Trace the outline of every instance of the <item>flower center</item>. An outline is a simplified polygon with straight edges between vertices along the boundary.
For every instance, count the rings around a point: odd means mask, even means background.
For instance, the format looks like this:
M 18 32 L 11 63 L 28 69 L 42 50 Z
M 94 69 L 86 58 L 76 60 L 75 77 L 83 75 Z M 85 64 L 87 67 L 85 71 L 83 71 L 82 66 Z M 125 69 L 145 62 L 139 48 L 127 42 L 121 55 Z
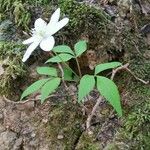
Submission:
M 40 36 L 44 37 L 46 32 L 45 30 L 40 30 L 40 32 L 39 30 L 37 34 Z
M 34 29 L 31 31 L 34 37 L 35 34 L 35 36 L 44 38 L 46 34 L 46 30 L 44 29 L 36 30 Z

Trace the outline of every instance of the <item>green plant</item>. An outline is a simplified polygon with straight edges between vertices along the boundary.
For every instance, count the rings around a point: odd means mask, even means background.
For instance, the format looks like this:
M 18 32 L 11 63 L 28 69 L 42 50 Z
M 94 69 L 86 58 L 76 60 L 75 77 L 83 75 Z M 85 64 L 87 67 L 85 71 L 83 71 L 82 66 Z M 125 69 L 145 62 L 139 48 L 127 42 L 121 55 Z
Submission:
M 122 111 L 120 101 L 120 97 L 119 92 L 117 87 L 113 81 L 103 76 L 98 75 L 103 71 L 108 69 L 112 69 L 121 66 L 122 64 L 118 62 L 112 62 L 108 63 L 100 64 L 95 67 L 95 71 L 94 75 L 90 75 L 86 74 L 87 75 L 82 75 L 82 72 L 78 61 L 78 57 L 80 57 L 87 49 L 87 45 L 86 41 L 78 41 L 74 46 L 74 52 L 69 46 L 63 45 L 55 46 L 52 51 L 55 55 L 46 61 L 46 63 L 58 63 L 58 65 L 62 67 L 61 63 L 63 63 L 65 67 L 65 70 L 61 70 L 62 74 L 61 78 L 54 67 L 39 67 L 37 68 L 37 72 L 41 75 L 45 75 L 48 77 L 47 78 L 37 81 L 27 88 L 23 93 L 21 97 L 21 99 L 36 91 L 40 90 L 41 96 L 41 103 L 42 103 L 47 99 L 49 95 L 57 89 L 61 82 L 62 81 L 74 80 L 75 82 L 79 83 L 78 94 L 78 101 L 79 103 L 84 102 L 84 98 L 96 87 L 96 88 L 103 97 L 110 102 L 110 103 L 114 108 L 117 112 L 119 116 L 122 116 Z M 67 63 L 70 59 L 74 59 L 76 61 L 78 69 L 78 74 L 73 71 L 68 65 Z M 72 78 L 72 74 L 74 74 L 76 78 Z

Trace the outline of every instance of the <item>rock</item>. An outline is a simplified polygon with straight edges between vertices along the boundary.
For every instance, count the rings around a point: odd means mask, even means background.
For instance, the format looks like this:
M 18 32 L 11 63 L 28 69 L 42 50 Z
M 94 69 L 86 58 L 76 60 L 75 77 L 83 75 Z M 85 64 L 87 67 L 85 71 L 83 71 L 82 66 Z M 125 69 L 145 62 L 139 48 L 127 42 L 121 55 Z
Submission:
M 48 119 L 44 118 L 43 120 L 42 118 L 42 122 L 46 124 L 48 121 Z
M 0 74 L 1 76 L 4 72 L 4 69 L 0 63 Z
M 34 107 L 34 101 L 29 101 L 25 103 L 21 103 L 17 105 L 16 106 L 18 110 L 32 110 Z
M 13 150 L 20 150 L 22 145 L 23 140 L 21 136 L 20 138 L 16 140 L 14 145 L 12 149 Z
M 0 133 L 0 149 L 3 150 L 8 150 L 12 149 L 13 145 L 15 145 L 16 140 L 17 138 L 17 134 L 13 132 L 9 131 L 5 131 L 5 132 Z
M 141 33 L 144 35 L 150 34 L 150 23 L 145 25 L 141 28 Z
M 5 127 L 4 126 L 0 124 L 0 133 L 5 131 Z
M 1 110 L 5 107 L 5 103 L 3 99 L 4 98 L 0 96 L 0 110 Z
M 0 113 L 0 121 L 3 119 L 3 115 L 4 114 Z
M 32 134 L 31 134 L 32 139 L 33 138 L 37 135 L 33 132 Z
M 61 134 L 57 136 L 57 139 L 60 140 L 64 138 L 65 137 Z
M 9 129 L 11 129 L 11 130 L 16 132 L 19 133 L 20 132 L 22 123 L 20 121 L 20 115 L 21 117 L 20 113 L 21 115 L 20 111 L 16 110 L 9 109 L 5 109 L 4 112 L 4 126 Z

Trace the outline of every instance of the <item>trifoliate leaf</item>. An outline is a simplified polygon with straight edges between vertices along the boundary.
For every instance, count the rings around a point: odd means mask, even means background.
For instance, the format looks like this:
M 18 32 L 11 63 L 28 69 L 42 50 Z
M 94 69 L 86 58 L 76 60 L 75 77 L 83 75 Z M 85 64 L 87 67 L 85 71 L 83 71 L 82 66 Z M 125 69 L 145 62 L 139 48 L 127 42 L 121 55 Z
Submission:
M 41 79 L 43 80 L 39 80 L 35 82 L 31 85 L 23 92 L 21 96 L 21 100 L 25 97 L 37 91 L 49 80 L 51 79 Z

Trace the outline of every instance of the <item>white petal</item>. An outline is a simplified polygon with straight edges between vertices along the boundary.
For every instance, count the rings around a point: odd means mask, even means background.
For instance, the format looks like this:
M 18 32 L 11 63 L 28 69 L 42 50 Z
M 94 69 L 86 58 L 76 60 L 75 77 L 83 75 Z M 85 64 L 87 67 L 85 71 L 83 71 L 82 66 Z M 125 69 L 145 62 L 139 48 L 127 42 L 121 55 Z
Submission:
M 35 38 L 33 37 L 30 38 L 22 42 L 24 44 L 32 44 L 30 43 L 34 42 Z
M 35 31 L 38 32 L 45 29 L 47 25 L 47 24 L 43 19 L 39 18 L 35 21 L 34 25 L 35 27 Z
M 52 50 L 53 46 L 54 48 L 55 41 L 53 36 L 52 36 L 45 38 L 41 41 L 40 45 L 41 49 L 45 51 L 49 51 Z
M 60 15 L 60 8 L 58 8 L 52 15 L 50 21 L 48 25 L 57 23 L 59 21 Z
M 23 57 L 22 61 L 24 62 L 29 58 L 31 54 L 36 48 L 39 44 L 41 42 L 37 41 L 33 43 L 28 47 L 28 48 Z
M 69 19 L 67 18 L 65 18 L 63 19 L 54 25 L 50 30 L 50 34 L 53 35 L 54 34 L 66 25 L 69 21 Z
M 47 29 L 45 29 L 49 32 L 47 34 L 51 35 L 51 29 L 56 26 L 56 23 L 58 23 L 60 15 L 60 8 L 58 8 L 53 14 L 51 17 L 50 21 L 47 26 Z
M 54 34 L 66 25 L 69 21 L 69 19 L 67 18 L 66 18 L 62 19 L 62 20 L 58 22 L 50 28 L 46 29 L 48 30 L 48 34 L 53 35 Z

